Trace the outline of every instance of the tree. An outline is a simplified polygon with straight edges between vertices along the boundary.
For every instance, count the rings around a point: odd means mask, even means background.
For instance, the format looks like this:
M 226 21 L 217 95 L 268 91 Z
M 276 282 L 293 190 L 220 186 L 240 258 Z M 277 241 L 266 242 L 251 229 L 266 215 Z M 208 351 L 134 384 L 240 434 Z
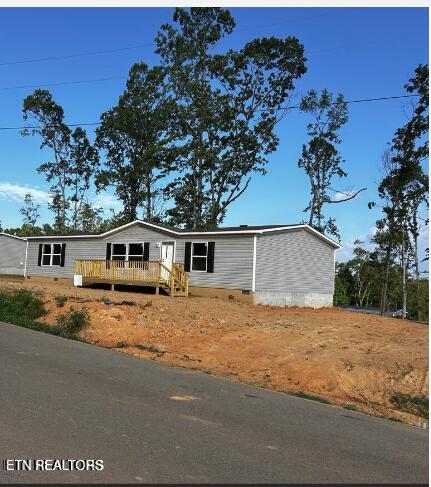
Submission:
M 80 229 L 87 233 L 97 233 L 103 222 L 103 220 L 101 216 L 102 210 L 101 208 L 94 208 L 87 200 L 83 200 L 79 206 L 78 214 L 76 218 Z
M 90 144 L 85 131 L 81 127 L 77 127 L 71 135 L 71 141 L 69 153 L 69 162 L 68 166 L 69 182 L 72 192 L 70 199 L 73 211 L 71 220 L 73 229 L 76 231 L 80 225 L 85 226 L 83 215 L 87 214 L 91 207 L 85 201 L 85 197 L 90 187 L 91 179 L 98 165 L 98 154 L 96 149 Z
M 337 147 L 341 142 L 338 132 L 348 120 L 348 110 L 342 94 L 338 94 L 336 98 L 325 88 L 320 95 L 314 90 L 310 90 L 301 100 L 300 107 L 301 111 L 312 115 L 312 121 L 307 126 L 307 130 L 310 140 L 307 145 L 303 145 L 301 157 L 298 162 L 298 166 L 304 169 L 310 181 L 311 198 L 304 212 L 309 212 L 308 224 L 323 233 L 329 233 L 340 239 L 339 232 L 333 217 L 325 219 L 323 212 L 324 206 L 328 204 L 337 204 L 351 200 L 367 188 L 363 188 L 358 191 L 348 193 L 333 189 L 333 178 L 343 178 L 348 175 L 342 167 L 344 162 Z M 338 198 L 331 196 L 330 192 L 337 194 Z
M 49 207 L 55 212 L 55 225 L 59 231 L 64 232 L 67 224 L 67 211 L 69 203 L 66 191 L 69 181 L 69 167 L 68 162 L 71 130 L 64 122 L 64 110 L 53 99 L 49 91 L 38 89 L 25 98 L 23 104 L 23 117 L 25 121 L 29 120 L 36 128 L 26 128 L 20 132 L 23 136 L 38 135 L 42 138 L 41 147 L 51 149 L 55 160 L 43 164 L 38 167 L 38 172 L 44 173 L 48 182 L 52 182 L 51 191 L 52 198 Z
M 39 212 L 40 204 L 35 204 L 32 197 L 31 193 L 25 193 L 24 206 L 20 210 L 21 215 L 23 216 L 23 224 L 33 227 L 35 226 L 37 221 L 40 216 Z
M 157 186 L 169 171 L 173 160 L 177 157 L 178 150 L 174 145 L 171 137 L 168 133 L 168 127 L 173 122 L 174 102 L 166 95 L 164 70 L 159 67 L 149 68 L 143 63 L 132 65 L 127 83 L 126 89 L 119 99 L 118 104 L 101 116 L 101 124 L 97 131 L 96 144 L 106 155 L 105 166 L 97 173 L 96 184 L 98 191 L 114 185 L 116 194 L 123 204 L 124 222 L 134 221 L 137 217 L 139 207 L 144 209 L 144 216 L 147 221 L 152 221 L 159 212 L 161 188 Z
M 274 129 L 279 117 L 279 111 L 293 88 L 293 81 L 306 72 L 303 47 L 296 38 L 289 37 L 285 39 L 267 38 L 253 40 L 238 51 L 230 50 L 223 54 L 213 54 L 214 48 L 221 39 L 233 31 L 235 22 L 228 10 L 217 8 L 192 8 L 188 10 L 177 8 L 173 18 L 177 25 L 163 24 L 157 38 L 157 53 L 161 56 L 162 66 L 167 72 L 170 91 L 177 102 L 177 122 L 173 128 L 173 135 L 181 145 L 181 151 L 175 167 L 179 174 L 168 188 L 168 195 L 174 199 L 175 207 L 166 211 L 172 223 L 193 228 L 216 228 L 224 219 L 228 208 L 248 189 L 253 172 L 264 174 L 268 155 L 276 149 L 278 142 Z
M 387 157 L 386 172 L 378 187 L 379 196 L 384 202 L 383 207 L 384 219 L 379 223 L 382 229 L 386 228 L 387 240 L 391 242 L 390 252 L 395 245 L 399 249 L 402 277 L 402 301 L 403 319 L 407 314 L 409 267 L 409 258 L 413 255 L 415 263 L 416 282 L 418 283 L 416 292 L 420 294 L 418 246 L 417 241 L 419 233 L 419 212 L 422 204 L 428 204 L 428 179 L 423 170 L 422 163 L 428 153 L 428 142 L 425 136 L 428 130 L 428 67 L 420 65 L 415 72 L 415 76 L 405 86 L 406 90 L 411 93 L 416 92 L 419 96 L 419 101 L 407 123 L 396 131 Z M 375 206 L 374 202 L 369 204 L 370 208 Z M 420 302 L 419 295 L 416 302 Z

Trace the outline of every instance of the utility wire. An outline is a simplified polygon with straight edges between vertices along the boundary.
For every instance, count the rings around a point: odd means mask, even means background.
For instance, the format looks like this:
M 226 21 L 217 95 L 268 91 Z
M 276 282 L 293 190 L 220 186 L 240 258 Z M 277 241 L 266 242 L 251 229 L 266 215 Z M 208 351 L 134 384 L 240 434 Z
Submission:
M 48 83 L 43 83 L 31 85 L 24 85 L 4 87 L 0 87 L 0 90 L 29 89 L 43 87 L 59 86 L 81 84 L 109 81 L 114 80 L 126 79 L 128 76 L 118 76 L 116 77 L 110 77 L 93 79 L 81 80 L 77 80 L 60 82 Z
M 408 95 L 403 95 L 383 97 L 370 98 L 364 99 L 348 100 L 343 102 L 345 104 L 351 104 L 371 102 L 398 99 L 408 98 L 421 96 L 417 94 L 410 94 Z M 37 126 L 27 125 L 29 126 L 11 127 L 0 127 L 0 130 L 12 130 L 37 129 Z M 70 124 L 65 124 L 69 127 L 86 126 L 95 126 L 100 125 L 101 122 L 91 122 L 93 123 Z M 300 109 L 299 105 L 288 107 L 281 107 L 276 110 L 278 111 L 285 110 Z M 336 105 L 337 103 L 335 102 L 329 105 Z M 263 110 L 256 110 L 259 111 L 265 111 Z

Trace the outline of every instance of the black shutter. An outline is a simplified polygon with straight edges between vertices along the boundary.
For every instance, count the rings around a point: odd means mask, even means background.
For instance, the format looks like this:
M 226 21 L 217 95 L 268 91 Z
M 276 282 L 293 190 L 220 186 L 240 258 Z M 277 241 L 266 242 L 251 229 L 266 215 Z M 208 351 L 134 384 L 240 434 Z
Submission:
M 60 267 L 64 267 L 65 265 L 65 255 L 66 245 L 64 242 L 61 246 L 61 254 Z
M 144 245 L 143 256 L 143 260 L 145 261 L 149 261 L 149 256 L 150 244 L 149 242 L 145 242 Z
M 107 243 L 106 252 L 106 260 L 111 260 L 111 245 L 112 245 L 111 243 Z
M 207 272 L 209 273 L 213 273 L 214 271 L 214 256 L 215 246 L 215 242 L 208 242 L 207 259 Z
M 38 266 L 41 266 L 42 258 L 42 252 L 43 244 L 39 244 L 38 262 Z
M 184 271 L 186 272 L 190 272 L 190 268 L 191 250 L 191 242 L 185 242 L 185 246 L 184 265 Z

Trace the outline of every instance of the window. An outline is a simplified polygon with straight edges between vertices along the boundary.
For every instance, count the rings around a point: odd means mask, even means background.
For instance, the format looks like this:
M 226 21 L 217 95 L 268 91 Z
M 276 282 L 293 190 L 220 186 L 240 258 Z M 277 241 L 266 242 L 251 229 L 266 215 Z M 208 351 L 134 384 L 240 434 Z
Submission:
M 124 244 L 116 244 L 114 243 L 112 247 L 112 260 L 116 260 L 125 261 L 126 259 L 126 245 Z
M 120 261 L 143 261 L 145 254 L 145 247 L 143 243 L 130 243 L 126 244 L 120 243 L 112 243 L 112 255 L 110 259 Z
M 128 260 L 131 261 L 143 261 L 144 249 L 144 247 L 142 243 L 131 243 L 129 245 Z
M 207 261 L 208 247 L 207 243 L 192 243 L 192 249 L 191 253 L 192 261 L 192 271 L 202 271 L 207 272 Z
M 62 244 L 43 244 L 42 249 L 42 266 L 61 266 L 61 258 Z

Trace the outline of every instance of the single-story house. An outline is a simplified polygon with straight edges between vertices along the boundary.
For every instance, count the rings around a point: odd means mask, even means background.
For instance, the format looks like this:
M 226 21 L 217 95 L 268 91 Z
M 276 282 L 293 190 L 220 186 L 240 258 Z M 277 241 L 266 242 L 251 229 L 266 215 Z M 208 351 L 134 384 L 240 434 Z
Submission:
M 148 285 L 164 289 L 171 295 L 202 295 L 233 296 L 252 303 L 285 306 L 302 306 L 321 307 L 332 306 L 334 289 L 335 251 L 340 248 L 339 244 L 306 224 L 226 227 L 211 231 L 191 231 L 137 220 L 110 231 L 96 235 L 76 235 L 28 237 L 26 275 L 27 279 L 42 278 L 74 280 L 75 285 L 98 283 Z
M 24 275 L 26 256 L 26 248 L 27 244 L 26 239 L 13 235 L 2 232 L 0 232 L 0 275 L 15 275 L 22 276 Z

